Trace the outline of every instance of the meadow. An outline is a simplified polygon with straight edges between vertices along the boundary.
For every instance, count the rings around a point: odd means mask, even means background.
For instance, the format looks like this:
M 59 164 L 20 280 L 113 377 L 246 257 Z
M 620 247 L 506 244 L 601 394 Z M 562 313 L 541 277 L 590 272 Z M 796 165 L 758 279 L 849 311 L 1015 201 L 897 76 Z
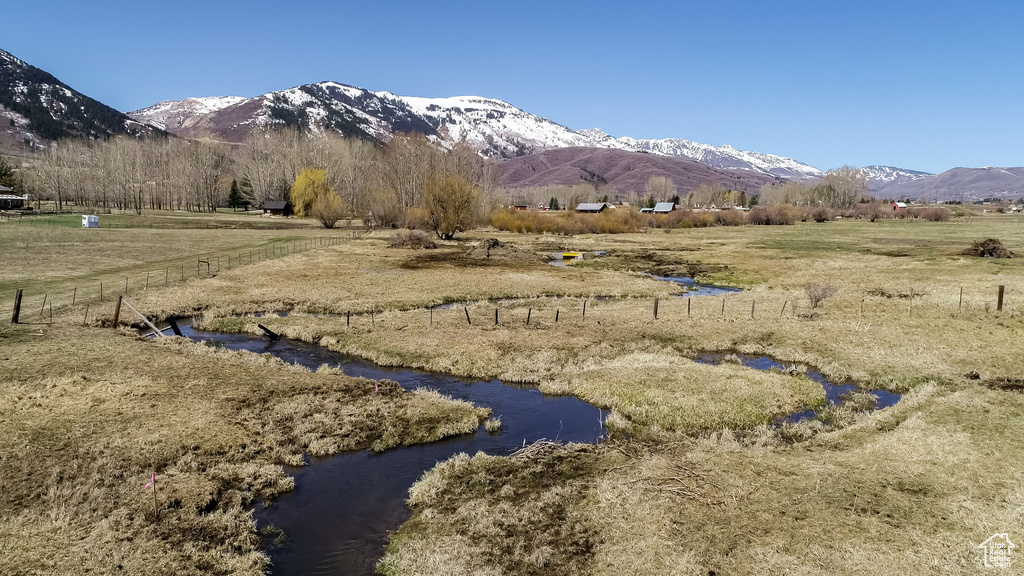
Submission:
M 596 447 L 539 445 L 511 457 L 468 455 L 452 459 L 425 475 L 409 492 L 414 518 L 395 534 L 378 570 L 390 574 L 474 573 L 543 574 L 983 573 L 978 545 L 996 531 L 1016 533 L 1024 526 L 1024 459 L 1014 447 L 1024 417 L 1020 338 L 1024 324 L 1024 266 L 1021 259 L 982 259 L 961 254 L 972 242 L 991 236 L 1024 253 L 1024 227 L 1018 217 L 986 216 L 940 222 L 855 220 L 782 226 L 732 226 L 606 235 L 555 236 L 480 230 L 432 250 L 388 248 L 388 232 L 353 237 L 337 230 L 339 241 L 132 293 L 131 303 L 152 318 L 199 314 L 206 328 L 257 333 L 257 321 L 283 334 L 387 365 L 534 384 L 547 393 L 572 394 L 607 409 L 610 440 Z M 143 341 L 109 328 L 114 303 L 107 298 L 83 324 L 84 303 L 62 305 L 51 324 L 0 325 L 6 398 L 4 477 L 13 487 L 0 507 L 0 565 L 15 573 L 45 572 L 46 561 L 150 562 L 180 548 L 163 570 L 257 573 L 266 568 L 243 505 L 291 488 L 280 465 L 299 462 L 299 455 L 418 442 L 476 428 L 487 412 L 441 398 L 392 390 L 382 399 L 365 383 L 327 372 L 309 372 L 255 355 L 218 351 L 181 341 Z M 140 274 L 170 260 L 290 242 L 325 232 L 307 230 L 112 230 L 101 239 L 88 230 L 42 228 L 31 233 L 0 223 L 0 238 L 18 245 L 18 258 L 5 259 L 4 294 L 23 286 L 34 300 L 98 275 Z M 812 366 L 830 377 L 904 394 L 898 405 L 871 413 L 856 405 L 823 410 L 822 388 L 802 374 Z M 175 529 L 145 518 L 147 502 L 135 485 L 153 468 L 174 475 Z M 789 370 L 762 373 L 731 362 L 711 367 L 692 360 L 705 352 L 767 355 L 791 366 Z M 642 274 L 695 276 L 701 282 L 739 287 L 742 293 L 680 298 L 681 287 Z M 544 255 L 563 250 L 605 250 L 607 255 L 562 268 L 546 265 Z M 809 282 L 832 286 L 837 293 L 813 311 L 804 289 Z M 473 245 L 489 236 L 515 246 L 490 258 L 474 255 Z M 804 408 L 821 409 L 818 420 L 774 427 L 776 418 Z M 57 536 L 84 539 L 47 557 L 44 543 Z M 66 266 L 70 260 L 89 265 L 79 277 Z M 1003 311 L 996 311 L 997 286 L 1005 286 Z M 59 246 L 60 259 L 32 255 Z M 145 535 L 129 546 L 124 539 L 135 529 Z

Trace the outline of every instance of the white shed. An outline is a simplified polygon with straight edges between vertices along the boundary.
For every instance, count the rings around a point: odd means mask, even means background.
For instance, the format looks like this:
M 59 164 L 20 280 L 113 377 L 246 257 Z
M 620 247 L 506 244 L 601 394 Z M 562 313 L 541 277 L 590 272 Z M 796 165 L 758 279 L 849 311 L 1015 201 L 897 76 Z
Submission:
M 97 215 L 82 215 L 82 228 L 99 228 L 99 219 Z

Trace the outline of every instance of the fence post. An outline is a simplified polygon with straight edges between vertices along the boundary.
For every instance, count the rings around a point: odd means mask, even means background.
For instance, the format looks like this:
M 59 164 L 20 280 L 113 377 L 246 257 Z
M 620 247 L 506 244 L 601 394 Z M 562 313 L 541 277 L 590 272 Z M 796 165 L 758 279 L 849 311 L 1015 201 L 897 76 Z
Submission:
M 468 309 L 464 304 L 464 310 L 467 321 L 467 324 L 471 326 L 471 321 L 470 317 L 468 313 Z
M 526 322 L 526 325 L 529 326 L 532 313 L 532 307 L 528 309 L 528 314 Z
M 498 313 L 498 308 L 496 308 L 495 311 L 495 325 L 497 325 L 499 324 Z
M 19 323 L 19 319 L 23 293 L 23 289 L 17 289 L 15 299 L 11 323 L 15 324 Z
M 350 311 L 347 311 L 346 314 L 346 326 L 347 328 L 350 327 Z
M 1003 307 L 1004 293 L 1005 285 L 998 285 L 997 306 L 997 311 L 1002 311 Z
M 128 285 L 129 278 L 126 275 L 125 286 L 125 295 L 127 295 L 129 294 Z
M 76 301 L 77 291 L 77 287 L 75 287 L 73 293 L 73 298 L 72 305 L 74 306 Z
M 100 282 L 100 300 L 102 303 L 103 299 L 103 284 L 101 280 Z
M 48 294 L 44 294 L 44 299 L 42 304 L 41 307 L 39 316 L 41 318 L 45 309 L 47 300 Z
M 958 313 L 962 313 L 963 292 L 963 288 L 961 285 L 960 290 L 959 296 Z
M 112 327 L 116 330 L 118 325 L 121 306 L 122 300 L 122 296 L 119 294 L 116 304 L 112 323 Z
M 751 311 L 751 319 L 755 319 L 755 311 L 756 299 L 752 300 Z
M 559 314 L 560 310 L 556 308 L 556 312 L 555 323 L 558 323 L 559 319 Z
M 692 297 L 687 297 L 687 318 L 690 318 L 691 314 L 691 309 Z
M 585 299 L 583 304 L 582 319 L 585 320 L 587 305 L 587 300 Z
M 778 317 L 782 318 L 784 314 L 786 307 L 788 303 L 788 300 L 785 300 L 783 306 L 780 312 L 780 316 Z
M 654 300 L 653 313 L 654 319 L 657 320 L 658 316 L 659 300 L 660 299 L 656 297 Z
M 721 315 L 724 316 L 726 300 L 725 296 L 723 296 L 721 311 Z

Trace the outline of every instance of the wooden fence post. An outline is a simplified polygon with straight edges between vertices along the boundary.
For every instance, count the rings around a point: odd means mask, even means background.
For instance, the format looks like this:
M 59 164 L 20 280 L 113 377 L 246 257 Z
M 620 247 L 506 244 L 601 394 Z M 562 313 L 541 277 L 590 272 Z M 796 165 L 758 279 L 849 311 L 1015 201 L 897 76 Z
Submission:
M 528 314 L 526 322 L 526 325 L 529 326 L 532 313 L 532 307 L 528 309 Z
M 687 297 L 687 318 L 691 318 L 691 309 L 692 297 Z
M 587 300 L 585 299 L 583 304 L 582 319 L 585 320 L 587 305 Z
M 41 307 L 39 315 L 40 317 L 41 318 L 45 309 L 47 300 L 48 294 L 44 294 L 44 299 L 42 304 Z
M 555 323 L 558 323 L 559 319 L 559 315 L 560 309 L 557 309 L 556 307 L 556 312 Z
M 1005 285 L 998 285 L 997 306 L 997 311 L 1002 311 L 1003 307 L 1004 293 Z
M 751 309 L 751 319 L 755 319 L 755 311 L 756 299 L 752 300 Z
M 658 316 L 659 300 L 660 299 L 656 297 L 654 300 L 653 313 L 654 319 L 657 320 Z
M 102 303 L 103 299 L 103 284 L 101 280 L 100 282 L 100 300 Z
M 780 312 L 780 316 L 778 317 L 782 318 L 784 314 L 786 307 L 788 303 L 788 300 L 786 300 Z
M 15 297 L 14 305 L 11 323 L 15 324 L 19 323 L 19 319 L 23 293 L 23 289 L 17 289 Z
M 724 316 L 726 300 L 725 296 L 723 296 L 721 311 L 721 315 Z
M 962 313 L 963 292 L 963 288 L 961 285 L 959 293 L 959 297 L 958 312 Z
M 350 327 L 350 311 L 347 311 L 346 314 L 346 326 L 347 328 Z
M 77 291 L 77 287 L 75 287 L 73 293 L 72 305 L 74 306 L 76 302 Z
M 499 323 L 498 312 L 498 308 L 496 308 L 495 311 L 495 325 L 498 325 Z
M 464 310 L 467 321 L 467 324 L 471 326 L 471 321 L 470 317 L 468 313 L 468 309 L 464 304 Z
M 121 306 L 122 300 L 122 296 L 119 294 L 116 304 L 112 323 L 112 327 L 116 330 L 118 325 Z

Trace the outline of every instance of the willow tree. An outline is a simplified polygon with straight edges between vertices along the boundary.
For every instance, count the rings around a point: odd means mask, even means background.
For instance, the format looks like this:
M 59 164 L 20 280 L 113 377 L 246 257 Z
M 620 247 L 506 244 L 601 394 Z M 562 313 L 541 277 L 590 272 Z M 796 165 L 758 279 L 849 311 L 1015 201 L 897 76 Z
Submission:
M 300 172 L 291 186 L 289 195 L 295 216 L 301 218 L 306 216 L 313 206 L 317 199 L 328 194 L 335 194 L 327 182 L 325 170 L 305 169 Z
M 427 216 L 427 223 L 440 239 L 451 240 L 457 232 L 465 231 L 471 227 L 477 213 L 480 195 L 477 187 L 461 174 L 449 174 L 441 178 L 435 174 L 428 178 L 423 191 L 424 206 Z

